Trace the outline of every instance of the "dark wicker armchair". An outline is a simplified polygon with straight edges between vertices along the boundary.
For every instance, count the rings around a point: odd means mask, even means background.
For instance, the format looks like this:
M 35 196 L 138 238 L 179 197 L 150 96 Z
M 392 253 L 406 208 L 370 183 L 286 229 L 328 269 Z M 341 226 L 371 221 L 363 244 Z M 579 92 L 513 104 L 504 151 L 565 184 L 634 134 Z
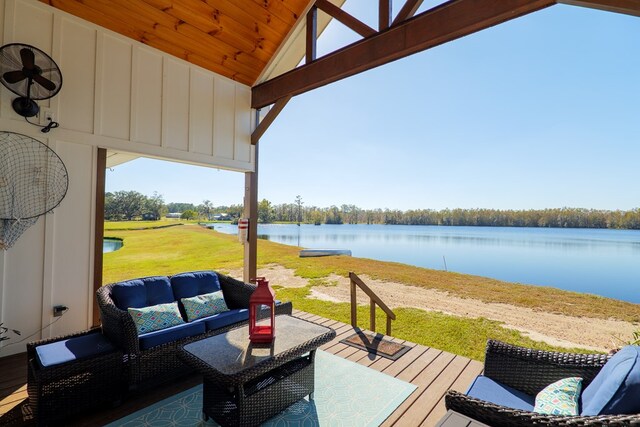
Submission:
M 146 387 L 181 376 L 192 371 L 177 356 L 178 349 L 185 344 L 213 335 L 218 334 L 235 327 L 242 323 L 237 323 L 199 335 L 170 342 L 144 350 L 140 350 L 137 328 L 128 312 L 117 307 L 114 303 L 112 296 L 112 287 L 116 284 L 110 284 L 102 287 L 97 291 L 97 300 L 100 311 L 103 332 L 114 344 L 123 349 L 128 368 L 129 385 L 133 388 Z M 229 309 L 249 308 L 249 298 L 257 286 L 253 284 L 248 284 L 216 272 L 226 302 Z M 275 314 L 292 314 L 292 304 L 288 302 L 276 306 Z
M 552 352 L 519 347 L 497 341 L 489 340 L 487 344 L 484 375 L 494 380 L 530 395 L 534 396 L 548 385 L 563 378 L 575 376 L 583 378 L 583 387 L 588 386 L 610 357 L 603 354 L 583 354 Z M 445 396 L 446 408 L 455 411 L 495 427 L 530 426 L 617 426 L 640 425 L 640 414 L 634 415 L 570 416 L 552 416 L 510 408 L 474 398 L 458 392 L 449 390 Z

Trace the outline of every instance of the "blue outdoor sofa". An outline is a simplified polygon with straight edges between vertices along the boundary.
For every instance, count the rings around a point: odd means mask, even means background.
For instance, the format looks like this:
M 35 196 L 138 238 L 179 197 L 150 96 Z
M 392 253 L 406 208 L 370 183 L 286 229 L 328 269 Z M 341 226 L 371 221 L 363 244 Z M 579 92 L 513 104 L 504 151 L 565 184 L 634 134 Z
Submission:
M 170 277 L 162 276 L 147 277 L 119 282 L 104 286 L 97 291 L 97 299 L 101 317 L 103 334 L 117 347 L 123 350 L 128 369 L 129 388 L 138 388 L 170 380 L 191 370 L 177 358 L 177 349 L 184 344 L 226 331 L 248 321 L 249 299 L 257 285 L 243 282 L 213 271 L 198 271 L 178 274 Z M 131 308 L 140 308 L 178 302 L 184 323 L 145 333 L 139 333 L 132 317 L 126 309 Z M 192 321 L 188 321 L 181 299 L 214 292 L 222 291 L 228 311 Z M 276 314 L 292 314 L 292 304 L 276 302 Z

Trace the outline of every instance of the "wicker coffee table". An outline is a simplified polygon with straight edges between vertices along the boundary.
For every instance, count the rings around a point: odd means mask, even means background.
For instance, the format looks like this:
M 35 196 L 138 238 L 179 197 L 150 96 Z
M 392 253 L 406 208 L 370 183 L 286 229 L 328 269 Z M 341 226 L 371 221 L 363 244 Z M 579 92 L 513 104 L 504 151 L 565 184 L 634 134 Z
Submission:
M 315 350 L 335 337 L 335 330 L 286 315 L 275 317 L 276 336 L 272 344 L 250 344 L 247 325 L 184 346 L 179 352 L 180 358 L 203 375 L 203 412 L 205 420 L 210 417 L 223 426 L 250 426 L 257 425 L 284 410 L 292 404 L 308 395 L 312 398 L 314 390 L 314 364 Z

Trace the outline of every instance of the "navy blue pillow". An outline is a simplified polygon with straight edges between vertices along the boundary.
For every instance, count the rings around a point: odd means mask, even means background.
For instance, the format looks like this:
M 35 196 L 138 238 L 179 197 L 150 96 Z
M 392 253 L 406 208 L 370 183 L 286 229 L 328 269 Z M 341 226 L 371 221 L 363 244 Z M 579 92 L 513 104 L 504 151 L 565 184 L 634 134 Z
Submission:
M 179 301 L 183 298 L 190 298 L 199 295 L 215 292 L 221 289 L 218 277 L 216 273 L 212 271 L 199 271 L 195 272 L 182 273 L 171 277 L 171 284 L 175 300 Z
M 113 286 L 111 292 L 115 305 L 122 310 L 126 310 L 130 307 L 135 308 L 141 308 L 161 304 L 170 303 L 175 301 L 168 277 L 160 276 L 155 277 L 149 277 L 120 282 Z
M 603 367 L 595 378 L 583 392 L 581 397 L 582 401 L 582 416 L 592 416 L 610 414 L 635 414 L 640 413 L 640 346 L 626 346 L 615 354 Z

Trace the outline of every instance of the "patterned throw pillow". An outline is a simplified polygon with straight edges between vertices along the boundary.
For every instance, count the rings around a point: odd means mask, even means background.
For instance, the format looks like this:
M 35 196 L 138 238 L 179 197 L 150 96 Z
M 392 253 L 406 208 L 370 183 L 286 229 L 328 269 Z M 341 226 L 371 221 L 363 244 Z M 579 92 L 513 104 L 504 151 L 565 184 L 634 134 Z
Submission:
M 574 377 L 570 377 L 555 382 L 546 387 L 536 395 L 535 402 L 534 412 L 549 415 L 570 416 L 579 414 L 579 401 L 582 383 L 582 378 Z
M 177 302 L 161 304 L 142 308 L 128 308 L 129 313 L 133 319 L 139 335 L 150 332 L 166 328 L 184 323 L 179 310 Z
M 217 291 L 212 293 L 204 294 L 189 298 L 182 298 L 181 301 L 185 309 L 188 321 L 192 321 L 204 317 L 225 312 L 229 310 L 224 299 L 222 291 Z

